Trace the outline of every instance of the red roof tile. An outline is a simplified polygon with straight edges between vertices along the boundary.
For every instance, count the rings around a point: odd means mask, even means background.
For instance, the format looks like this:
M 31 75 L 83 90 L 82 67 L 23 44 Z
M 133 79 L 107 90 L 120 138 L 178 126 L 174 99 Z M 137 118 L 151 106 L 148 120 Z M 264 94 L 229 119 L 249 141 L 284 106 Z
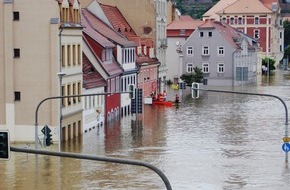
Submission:
M 127 47 L 132 47 L 137 45 L 133 42 L 129 41 L 123 36 L 117 32 L 115 31 L 103 22 L 98 18 L 89 12 L 90 11 L 86 9 L 82 9 L 82 14 L 86 19 L 92 28 L 98 32 L 105 37 L 109 39 L 122 46 Z
M 204 23 L 204 21 L 198 20 L 184 20 L 186 21 L 179 20 L 175 20 L 173 21 L 167 25 L 167 30 L 174 30 L 178 29 L 176 30 L 185 29 L 193 29 L 193 30 L 197 28 L 200 25 Z
M 123 35 L 127 37 L 130 36 L 136 36 L 136 34 L 131 27 L 127 21 L 117 7 L 112 6 L 99 3 L 106 16 L 114 28 L 116 30 Z

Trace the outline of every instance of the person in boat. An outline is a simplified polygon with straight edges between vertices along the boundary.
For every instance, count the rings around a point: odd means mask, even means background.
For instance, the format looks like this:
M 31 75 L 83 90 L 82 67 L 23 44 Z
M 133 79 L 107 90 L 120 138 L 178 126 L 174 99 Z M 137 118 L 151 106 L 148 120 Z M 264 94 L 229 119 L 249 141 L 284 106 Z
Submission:
M 164 89 L 162 96 L 163 94 L 164 101 L 166 101 L 166 99 L 167 95 L 165 90 Z
M 179 103 L 179 98 L 178 94 L 176 94 L 175 101 L 175 103 Z

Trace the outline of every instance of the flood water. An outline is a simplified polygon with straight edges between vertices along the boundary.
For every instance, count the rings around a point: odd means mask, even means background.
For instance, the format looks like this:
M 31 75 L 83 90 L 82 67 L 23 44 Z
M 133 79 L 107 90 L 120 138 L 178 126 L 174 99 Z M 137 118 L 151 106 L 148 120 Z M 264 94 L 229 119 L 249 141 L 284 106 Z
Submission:
M 284 162 L 286 154 L 282 150 L 282 139 L 285 135 L 285 110 L 281 102 L 275 98 L 267 97 L 207 92 L 202 92 L 199 99 L 193 99 L 184 92 L 182 99 L 183 103 L 177 106 L 169 107 L 147 105 L 144 109 L 144 114 L 139 116 L 143 118 L 143 126 L 136 127 L 131 116 L 123 118 L 120 123 L 116 123 L 91 130 L 78 139 L 63 144 L 62 151 L 137 160 L 149 163 L 157 167 L 165 174 L 174 190 L 190 190 L 194 189 L 221 190 L 245 189 L 282 190 L 290 189 L 290 174 L 289 163 Z M 37 159 L 33 154 L 20 153 L 12 152 L 11 161 L 0 161 L 1 170 L 0 175 L 0 190 L 11 189 L 104 189 L 131 190 L 135 189 L 154 190 L 166 189 L 163 181 L 156 173 L 144 167 L 75 159 L 46 156 L 39 155 Z M 249 87 L 245 86 L 232 89 L 221 88 L 225 90 L 230 90 L 277 95 L 289 106 L 290 102 L 290 80 L 279 72 L 268 80 L 264 77 L 259 80 L 258 85 Z M 174 97 L 176 92 L 167 87 L 169 98 Z M 58 151 L 58 145 L 48 146 L 49 150 Z

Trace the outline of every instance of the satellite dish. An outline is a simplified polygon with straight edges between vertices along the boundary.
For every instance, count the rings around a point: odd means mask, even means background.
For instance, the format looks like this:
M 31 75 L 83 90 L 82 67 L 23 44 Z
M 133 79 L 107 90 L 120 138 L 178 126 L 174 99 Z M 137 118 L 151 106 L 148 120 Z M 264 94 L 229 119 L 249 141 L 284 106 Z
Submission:
M 180 43 L 179 41 L 176 41 L 176 42 L 177 47 Z

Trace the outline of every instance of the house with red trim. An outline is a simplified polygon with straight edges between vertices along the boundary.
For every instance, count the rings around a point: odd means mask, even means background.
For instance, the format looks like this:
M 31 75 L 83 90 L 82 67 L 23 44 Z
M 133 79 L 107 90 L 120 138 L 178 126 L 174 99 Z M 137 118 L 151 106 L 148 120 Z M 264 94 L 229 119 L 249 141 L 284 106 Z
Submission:
M 84 26 L 83 33 L 83 52 L 87 59 L 86 64 L 90 64 L 91 72 L 97 74 L 96 70 L 100 75 L 93 79 L 96 80 L 102 77 L 106 81 L 106 85 L 96 86 L 92 86 L 95 92 L 102 92 L 102 87 L 104 92 L 112 93 L 108 95 L 104 95 L 104 109 L 100 111 L 104 116 L 105 123 L 109 122 L 113 120 L 119 120 L 120 116 L 120 105 L 121 107 L 120 98 L 120 76 L 122 75 L 123 71 L 122 67 L 120 66 L 114 58 L 114 52 L 117 47 L 108 38 L 104 37 L 102 33 L 97 29 L 104 26 L 103 22 L 88 10 L 84 8 L 82 11 L 82 25 Z M 92 98 L 87 101 L 94 101 L 94 98 Z M 87 82 L 89 78 L 85 78 Z M 92 102 L 87 104 L 92 105 Z

